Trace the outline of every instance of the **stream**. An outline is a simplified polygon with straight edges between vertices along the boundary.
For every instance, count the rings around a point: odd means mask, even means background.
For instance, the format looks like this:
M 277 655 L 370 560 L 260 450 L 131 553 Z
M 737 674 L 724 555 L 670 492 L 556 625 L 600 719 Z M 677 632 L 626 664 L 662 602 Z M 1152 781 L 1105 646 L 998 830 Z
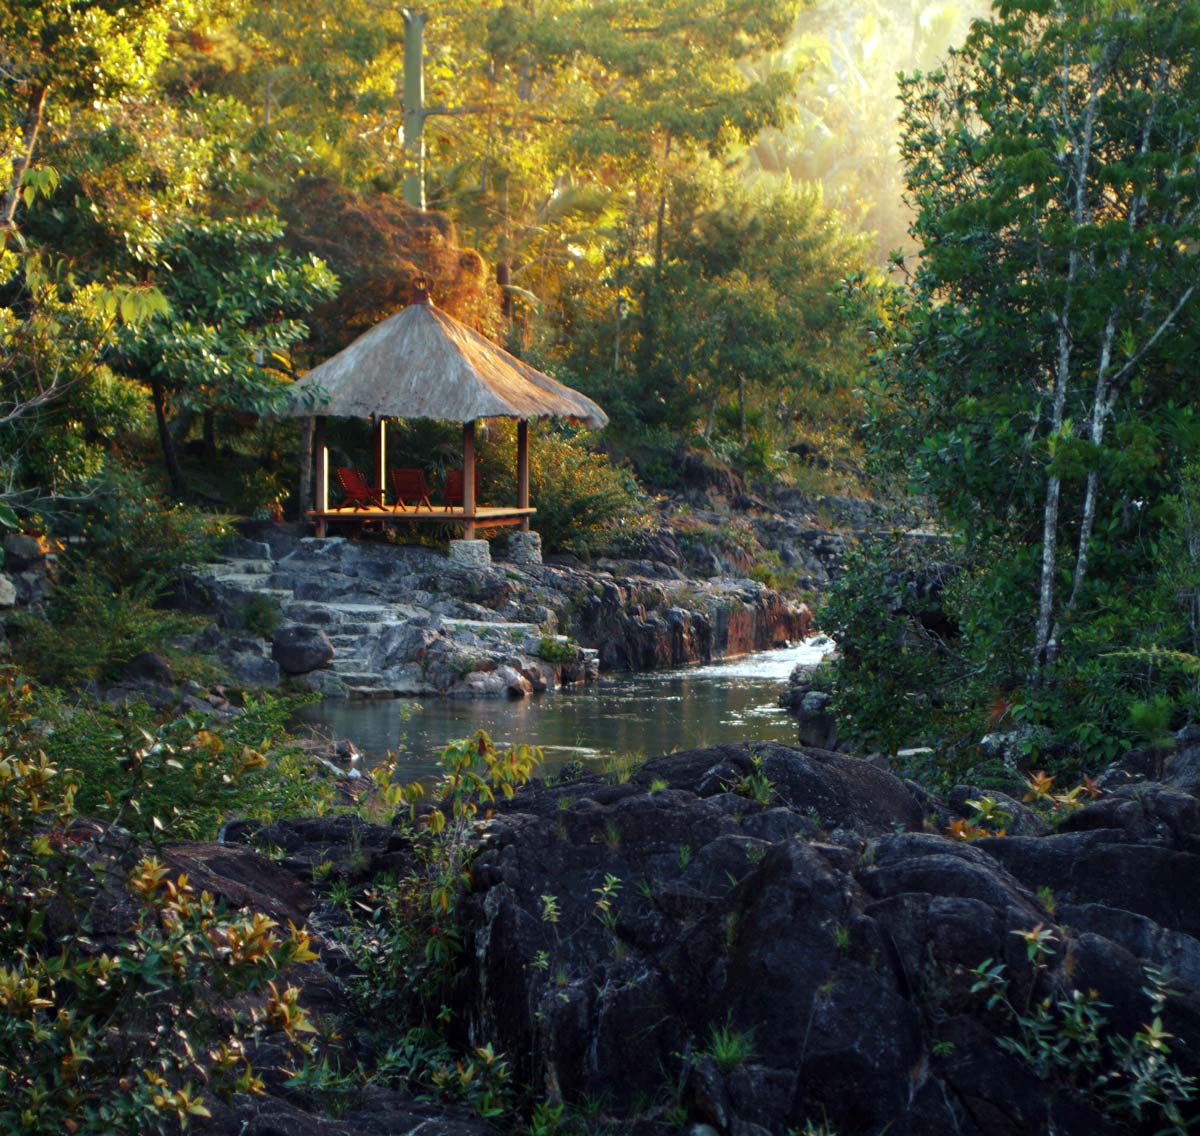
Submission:
M 300 709 L 293 724 L 298 728 L 351 739 L 362 752 L 367 767 L 396 752 L 402 780 L 422 779 L 437 773 L 437 756 L 447 743 L 483 728 L 497 743 L 527 742 L 543 748 L 546 774 L 571 761 L 587 762 L 614 757 L 644 758 L 683 749 L 729 742 L 760 740 L 797 742 L 796 720 L 777 704 L 792 668 L 799 662 L 817 663 L 833 645 L 820 636 L 796 646 L 751 655 L 713 664 L 634 674 L 606 675 L 588 686 L 533 695 L 523 699 L 401 699 L 377 701 L 326 701 Z

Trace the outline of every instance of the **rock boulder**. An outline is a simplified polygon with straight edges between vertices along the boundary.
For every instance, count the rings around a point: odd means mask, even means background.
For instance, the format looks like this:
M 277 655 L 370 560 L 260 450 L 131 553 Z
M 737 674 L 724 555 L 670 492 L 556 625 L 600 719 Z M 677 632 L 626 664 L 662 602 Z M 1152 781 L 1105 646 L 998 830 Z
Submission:
M 302 675 L 328 665 L 334 656 L 334 648 L 327 635 L 320 628 L 295 624 L 279 627 L 272 637 L 272 657 L 284 673 L 291 675 Z

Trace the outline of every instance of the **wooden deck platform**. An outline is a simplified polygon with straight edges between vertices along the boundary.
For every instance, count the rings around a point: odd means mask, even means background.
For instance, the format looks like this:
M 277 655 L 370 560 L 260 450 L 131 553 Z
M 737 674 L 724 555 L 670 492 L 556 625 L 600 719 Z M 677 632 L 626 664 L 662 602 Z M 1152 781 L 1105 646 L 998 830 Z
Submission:
M 326 526 L 331 523 L 367 522 L 444 523 L 462 527 L 465 539 L 474 539 L 475 528 L 490 528 L 519 525 L 528 530 L 530 517 L 537 512 L 534 507 L 498 506 L 477 506 L 470 514 L 460 507 L 435 506 L 431 507 L 385 507 L 363 508 L 342 507 L 310 512 L 318 537 L 326 536 Z

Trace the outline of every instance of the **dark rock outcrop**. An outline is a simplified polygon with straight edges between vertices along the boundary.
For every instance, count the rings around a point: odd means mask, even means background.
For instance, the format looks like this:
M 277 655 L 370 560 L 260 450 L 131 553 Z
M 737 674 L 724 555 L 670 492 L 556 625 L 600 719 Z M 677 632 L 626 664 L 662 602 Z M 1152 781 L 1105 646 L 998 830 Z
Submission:
M 1174 961 L 1180 980 L 1166 1010 L 1178 1060 L 1189 1070 L 1200 1064 L 1200 1016 L 1189 978 L 1198 968 L 1194 855 L 1170 847 L 1169 817 L 1188 827 L 1192 814 L 1172 799 L 1155 809 L 1165 829 L 1132 823 L 1119 802 L 1097 805 L 1092 829 L 1085 809 L 1072 820 L 1075 831 L 964 843 L 921 831 L 924 810 L 916 795 L 878 764 L 840 754 L 775 746 L 722 746 L 654 759 L 622 786 L 591 779 L 526 791 L 497 810 L 462 914 L 467 966 L 455 998 L 466 1041 L 493 1040 L 519 1064 L 519 1074 L 573 1101 L 605 1093 L 618 1112 L 677 1083 L 691 1122 L 740 1136 L 787 1132 L 812 1120 L 842 1133 L 1078 1133 L 1140 1131 L 1064 1080 L 1043 1080 L 998 1044 L 1011 1026 L 973 988 L 984 960 L 1003 962 L 1013 1004 L 1094 987 L 1114 1029 L 1130 1037 L 1149 1012 L 1143 966 Z M 1052 956 L 1044 972 L 1032 967 L 1021 935 L 1040 925 L 1053 928 Z M 746 1050 L 733 1062 L 714 1057 L 719 1032 L 741 1034 Z M 1057 883 L 1058 924 L 1034 892 Z M 1036 824 L 1011 802 L 1024 829 Z M 554 897 L 555 919 L 546 918 L 547 897 Z
M 216 1103 L 212 1120 L 195 1129 L 209 1136 L 391 1136 L 423 1134 L 429 1136 L 488 1136 L 495 1130 L 463 1109 L 417 1101 L 403 1094 L 383 1089 L 368 1089 L 363 1091 L 353 1107 L 343 1115 L 332 1117 L 277 1097 L 237 1097 L 229 1107 Z
M 272 640 L 272 657 L 284 673 L 291 675 L 305 674 L 327 665 L 334 658 L 334 648 L 328 637 L 321 628 L 299 625 L 287 625 L 275 630 Z
M 1052 828 L 1014 799 L 959 785 L 944 803 L 895 777 L 881 760 L 772 744 L 715 746 L 654 758 L 621 783 L 592 774 L 556 786 L 535 782 L 493 807 L 455 919 L 463 950 L 446 1003 L 453 1012 L 452 1040 L 465 1048 L 488 1044 L 510 1061 L 516 1081 L 555 1101 L 605 1100 L 605 1111 L 646 1136 L 683 1132 L 762 1136 L 822 1125 L 841 1134 L 1112 1135 L 1162 1131 L 1164 1118 L 1148 1104 L 1140 1121 L 1111 1094 L 1097 1067 L 1075 1059 L 1074 1034 L 1051 1025 L 1044 1041 L 1065 1055 L 1058 1073 L 1040 1073 L 1005 1043 L 1017 1034 L 1012 1014 L 989 996 L 984 969 L 1001 965 L 1006 1003 L 1027 1014 L 1042 1004 L 1092 998 L 1104 1021 L 1098 1044 L 1108 1060 L 1157 1013 L 1147 994 L 1148 966 L 1171 969 L 1163 1017 L 1172 1059 L 1186 1076 L 1200 1072 L 1199 814 L 1195 798 L 1173 787 L 1147 782 L 1105 795 Z M 387 827 L 349 815 L 226 824 L 222 844 L 170 843 L 160 852 L 169 867 L 230 905 L 265 911 L 280 922 L 306 920 L 320 958 L 303 967 L 304 1004 L 333 1021 L 349 1046 L 359 1025 L 344 996 L 354 960 L 321 933 L 346 915 L 321 901 L 322 888 L 406 875 L 422 863 L 421 838 L 403 823 Z M 421 1130 L 473 1136 L 482 1129 L 465 1113 L 366 1086 L 332 1118 L 313 1100 L 268 1077 L 265 1099 L 217 1102 L 206 1132 L 338 1136 Z M 930 821 L 970 813 L 984 794 L 1011 814 L 1016 835 L 965 842 L 929 832 Z M 129 926 L 120 903 L 95 925 L 101 941 Z M 1044 963 L 1032 962 L 1029 933 L 1046 935 Z M 269 860 L 248 845 L 275 850 Z

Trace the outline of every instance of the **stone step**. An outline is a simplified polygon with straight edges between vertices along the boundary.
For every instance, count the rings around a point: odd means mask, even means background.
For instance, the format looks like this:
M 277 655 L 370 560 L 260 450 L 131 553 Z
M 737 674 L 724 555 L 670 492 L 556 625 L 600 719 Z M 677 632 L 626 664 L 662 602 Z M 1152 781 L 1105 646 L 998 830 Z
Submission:
M 443 628 L 449 631 L 462 630 L 471 632 L 481 637 L 502 637 L 508 639 L 520 638 L 529 635 L 541 635 L 541 630 L 537 624 L 496 621 L 497 622 L 461 618 L 443 617 L 441 621 Z
M 347 685 L 347 696 L 352 700 L 383 700 L 397 697 L 399 693 L 390 686 L 364 685 Z
M 360 622 L 371 623 L 394 623 L 398 621 L 392 607 L 376 604 L 368 604 L 340 601 L 327 601 L 322 605 L 331 610 L 341 613 L 344 619 L 354 619 Z
M 347 687 L 367 687 L 372 686 L 382 688 L 388 685 L 382 676 L 378 672 L 342 670 L 335 667 L 330 667 Z
M 354 648 L 368 640 L 372 640 L 376 637 L 375 633 L 358 634 L 354 633 L 344 633 L 332 630 L 326 633 L 329 640 L 335 649 Z M 380 625 L 366 625 L 374 628 Z M 338 627 L 345 625 L 332 625 Z
M 282 612 L 285 618 L 292 622 L 320 627 L 343 624 L 342 614 L 326 605 L 310 601 L 292 600 L 283 604 Z
M 268 575 L 275 570 L 275 564 L 273 560 L 267 559 L 226 557 L 224 563 L 233 567 L 234 571 L 241 574 L 249 574 Z
M 344 635 L 360 638 L 376 638 L 387 628 L 397 625 L 398 621 L 382 621 L 369 623 L 361 622 L 346 621 L 334 625 L 338 632 Z
M 344 672 L 351 672 L 355 674 L 361 674 L 368 673 L 371 669 L 369 658 L 361 655 L 335 654 L 329 663 L 329 667 L 340 674 Z
M 376 664 L 371 654 L 363 654 L 356 651 L 340 650 L 335 647 L 333 655 L 329 664 L 330 668 L 339 671 L 348 670 L 356 672 L 362 672 L 375 669 Z
M 280 588 L 263 586 L 264 577 L 251 575 L 243 576 L 230 575 L 218 578 L 216 582 L 224 587 L 228 587 L 249 595 L 260 595 L 272 597 L 281 602 L 293 601 L 293 593 L 290 588 Z
M 195 570 L 198 574 L 218 579 L 222 579 L 232 576 L 244 577 L 249 576 L 261 577 L 269 575 L 276 570 L 273 562 L 264 560 L 241 560 L 227 559 L 220 562 L 210 563 L 197 566 Z

